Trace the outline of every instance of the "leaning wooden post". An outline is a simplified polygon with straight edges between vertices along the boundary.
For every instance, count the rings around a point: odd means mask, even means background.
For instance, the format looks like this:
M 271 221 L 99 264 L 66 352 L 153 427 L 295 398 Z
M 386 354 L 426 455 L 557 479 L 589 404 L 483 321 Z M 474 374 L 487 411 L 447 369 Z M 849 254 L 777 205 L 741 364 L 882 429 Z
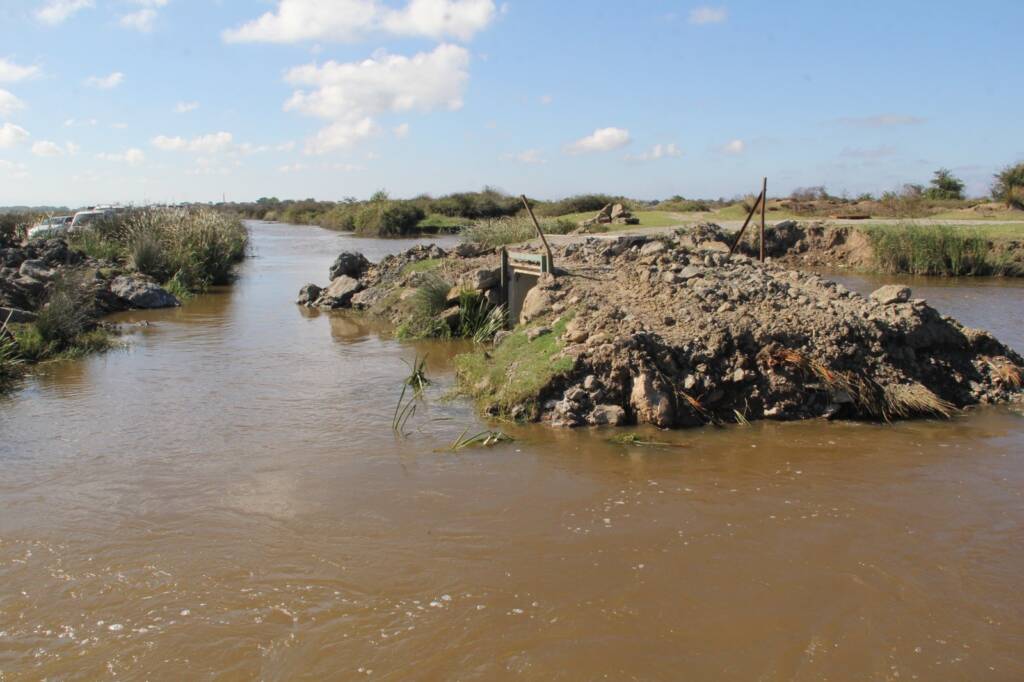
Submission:
M 553 256 L 552 251 L 540 226 L 525 195 L 521 195 L 521 199 L 526 209 L 547 252 L 549 266 L 551 270 L 552 274 L 554 274 Z
M 759 241 L 760 247 L 760 260 L 763 264 L 765 260 L 765 218 L 767 194 L 766 195 L 767 179 L 765 176 L 763 179 L 761 198 L 760 231 L 760 237 Z
M 729 254 L 732 255 L 742 238 L 744 233 L 758 206 L 759 202 L 762 202 L 763 194 L 756 199 L 754 204 L 751 207 L 740 231 L 739 232 L 730 249 Z

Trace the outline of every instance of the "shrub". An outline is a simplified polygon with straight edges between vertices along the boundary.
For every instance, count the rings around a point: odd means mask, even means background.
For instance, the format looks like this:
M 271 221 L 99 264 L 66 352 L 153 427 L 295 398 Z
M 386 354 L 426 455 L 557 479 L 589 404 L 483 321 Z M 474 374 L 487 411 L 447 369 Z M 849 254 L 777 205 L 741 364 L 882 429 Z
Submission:
M 525 217 L 478 221 L 463 229 L 462 234 L 464 240 L 490 248 L 527 241 L 536 237 L 536 229 L 531 220 Z M 540 221 L 542 231 L 546 234 L 565 234 L 575 229 L 577 225 L 571 221 L 564 220 L 546 220 Z
M 61 350 L 71 345 L 75 338 L 91 326 L 94 303 L 94 295 L 89 286 L 80 278 L 70 275 L 60 275 L 54 281 L 47 302 L 39 312 L 34 325 L 43 341 Z
M 1013 207 L 1024 210 L 1024 162 L 1015 165 L 1006 167 L 995 176 L 995 182 L 992 188 L 992 195 L 995 200 L 1005 203 L 1007 207 Z
M 447 323 L 440 315 L 446 308 L 447 297 L 452 285 L 435 274 L 430 273 L 423 276 L 421 283 L 413 297 L 409 318 L 397 329 L 398 336 L 403 339 L 424 338 L 447 338 L 452 333 Z
M 4 321 L 0 321 L 0 390 L 6 387 L 18 374 L 21 361 L 18 350 L 18 344 L 12 333 L 7 327 Z
M 153 232 L 140 232 L 132 236 L 128 244 L 128 262 L 130 267 L 137 271 L 163 281 L 168 275 L 168 268 L 164 250 L 158 235 Z
M 552 202 L 546 202 L 538 205 L 537 212 L 544 216 L 557 216 L 578 213 L 595 212 L 599 211 L 607 204 L 621 203 L 630 204 L 624 197 L 617 197 L 601 194 L 578 195 Z
M 372 235 L 384 237 L 397 237 L 415 233 L 419 222 L 426 216 L 423 210 L 411 203 L 386 200 L 372 202 L 361 209 L 355 216 L 354 225 L 356 233 L 362 235 Z
M 29 362 L 37 362 L 45 359 L 57 351 L 55 345 L 43 338 L 42 334 L 35 325 L 22 325 L 14 330 L 13 337 L 17 347 L 18 356 Z

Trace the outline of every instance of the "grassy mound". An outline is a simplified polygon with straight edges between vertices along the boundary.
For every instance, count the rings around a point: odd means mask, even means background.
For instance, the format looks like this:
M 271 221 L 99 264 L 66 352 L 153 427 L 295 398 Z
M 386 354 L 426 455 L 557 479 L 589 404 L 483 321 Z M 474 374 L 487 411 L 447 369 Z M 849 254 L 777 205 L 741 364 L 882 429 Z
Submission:
M 528 328 L 520 327 L 495 347 L 486 351 L 482 349 L 459 356 L 456 361 L 458 378 L 461 392 L 475 399 L 486 411 L 510 417 L 512 409 L 518 405 L 529 404 L 557 377 L 567 373 L 572 369 L 574 362 L 571 358 L 557 357 L 564 346 L 561 338 L 569 321 L 569 316 L 564 316 L 553 324 L 550 332 L 531 340 L 527 336 Z M 540 406 L 532 405 L 535 410 Z

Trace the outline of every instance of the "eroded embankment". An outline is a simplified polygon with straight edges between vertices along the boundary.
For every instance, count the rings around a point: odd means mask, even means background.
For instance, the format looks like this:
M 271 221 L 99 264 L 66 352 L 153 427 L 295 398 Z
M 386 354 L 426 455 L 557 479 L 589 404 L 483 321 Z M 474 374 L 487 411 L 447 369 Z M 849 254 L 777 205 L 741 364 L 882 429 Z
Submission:
M 767 228 L 765 235 L 765 256 L 798 268 L 850 268 L 856 270 L 895 274 L 943 275 L 1024 276 L 1024 241 L 1010 238 L 990 239 L 976 227 L 943 225 L 829 225 L 819 222 L 807 223 L 785 220 Z M 717 240 L 731 244 L 735 237 L 727 234 L 715 224 L 704 224 L 679 231 L 683 234 L 696 234 L 703 240 Z M 758 256 L 760 248 L 756 229 L 749 229 L 737 249 L 748 255 Z
M 892 419 L 923 415 L 946 415 L 971 404 L 1021 400 L 1021 357 L 982 330 L 970 329 L 942 315 L 902 287 L 884 287 L 867 298 L 820 277 L 724 253 L 722 243 L 690 234 L 655 240 L 633 236 L 613 240 L 593 238 L 556 249 L 557 276 L 545 275 L 527 297 L 517 326 L 459 361 L 460 386 L 490 414 L 562 425 L 647 423 L 666 428 L 769 418 L 787 420 L 818 417 Z M 418 247 L 372 266 L 355 254 L 343 254 L 332 270 L 332 284 L 326 289 L 304 287 L 300 304 L 366 309 L 402 326 L 416 313 L 421 291 L 441 281 L 452 287 L 435 315 L 449 332 L 456 333 L 467 301 L 499 301 L 498 254 L 463 245 L 449 254 L 435 247 Z

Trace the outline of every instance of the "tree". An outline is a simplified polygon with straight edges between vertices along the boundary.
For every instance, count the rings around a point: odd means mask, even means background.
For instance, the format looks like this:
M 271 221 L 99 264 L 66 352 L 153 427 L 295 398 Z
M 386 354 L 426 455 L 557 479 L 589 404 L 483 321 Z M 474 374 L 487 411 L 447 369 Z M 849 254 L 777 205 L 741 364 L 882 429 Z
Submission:
M 1024 209 L 1024 162 L 1004 168 L 1000 173 L 995 175 L 995 182 L 992 188 L 992 195 L 995 200 L 1004 202 L 1007 207 L 1013 207 Z
M 934 172 L 933 177 L 930 182 L 930 187 L 925 191 L 925 195 L 928 199 L 949 200 L 956 200 L 963 199 L 963 191 L 965 186 L 962 180 L 953 175 L 951 170 L 944 168 L 940 168 Z

